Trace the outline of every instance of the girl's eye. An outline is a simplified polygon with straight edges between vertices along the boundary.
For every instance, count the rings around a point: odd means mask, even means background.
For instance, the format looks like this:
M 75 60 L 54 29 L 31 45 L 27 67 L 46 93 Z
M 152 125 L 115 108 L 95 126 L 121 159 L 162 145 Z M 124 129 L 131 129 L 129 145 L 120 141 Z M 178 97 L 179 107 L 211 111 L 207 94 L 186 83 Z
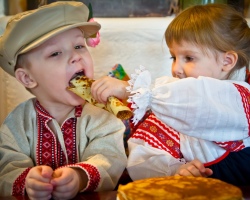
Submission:
M 60 52 L 54 52 L 54 53 L 50 55 L 50 57 L 54 57 L 60 55 L 62 53 Z
M 171 56 L 170 59 L 172 59 L 174 62 L 176 59 L 176 57 L 175 56 Z
M 193 61 L 193 58 L 189 56 L 186 56 L 185 59 L 186 63 L 187 62 Z
M 82 45 L 78 45 L 74 47 L 76 48 L 74 49 L 81 49 L 85 47 Z

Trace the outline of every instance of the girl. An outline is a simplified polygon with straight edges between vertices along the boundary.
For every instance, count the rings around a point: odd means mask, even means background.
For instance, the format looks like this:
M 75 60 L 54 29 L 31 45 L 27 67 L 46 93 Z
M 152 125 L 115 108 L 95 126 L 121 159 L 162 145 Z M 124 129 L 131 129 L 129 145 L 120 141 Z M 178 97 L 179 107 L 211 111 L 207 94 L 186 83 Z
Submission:
M 190 7 L 179 14 L 168 27 L 165 33 L 165 38 L 173 59 L 172 70 L 173 77 L 164 77 L 158 78 L 153 86 L 151 86 L 150 73 L 142 67 L 134 74 L 129 82 L 120 82 L 107 77 L 96 81 L 92 88 L 92 92 L 95 98 L 103 103 L 109 95 L 114 95 L 120 98 L 127 98 L 130 93 L 129 101 L 134 109 L 134 124 L 140 122 L 135 131 L 128 141 L 129 149 L 128 171 L 132 179 L 139 179 L 160 176 L 168 176 L 176 174 L 182 175 L 205 176 L 217 178 L 233 184 L 240 185 L 250 184 L 250 171 L 249 167 L 250 161 L 250 101 L 250 85 L 245 81 L 249 80 L 247 73 L 250 57 L 250 30 L 245 19 L 236 11 L 228 5 L 218 4 L 208 4 Z M 143 116 L 147 110 L 153 111 L 148 116 Z

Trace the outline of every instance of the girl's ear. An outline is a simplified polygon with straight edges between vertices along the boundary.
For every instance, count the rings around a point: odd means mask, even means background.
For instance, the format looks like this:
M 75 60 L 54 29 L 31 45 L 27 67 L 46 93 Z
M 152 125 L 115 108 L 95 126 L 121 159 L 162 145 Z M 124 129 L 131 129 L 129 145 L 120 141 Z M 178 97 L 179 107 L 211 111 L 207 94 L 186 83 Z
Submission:
M 238 54 L 235 52 L 233 51 L 229 51 L 225 53 L 224 56 L 223 61 L 223 65 L 222 70 L 226 72 L 228 72 L 232 70 L 236 64 L 238 59 Z
M 27 69 L 22 68 L 18 68 L 17 70 L 16 68 L 15 75 L 16 79 L 25 87 L 30 89 L 33 88 L 37 86 L 37 82 L 34 80 L 30 74 Z

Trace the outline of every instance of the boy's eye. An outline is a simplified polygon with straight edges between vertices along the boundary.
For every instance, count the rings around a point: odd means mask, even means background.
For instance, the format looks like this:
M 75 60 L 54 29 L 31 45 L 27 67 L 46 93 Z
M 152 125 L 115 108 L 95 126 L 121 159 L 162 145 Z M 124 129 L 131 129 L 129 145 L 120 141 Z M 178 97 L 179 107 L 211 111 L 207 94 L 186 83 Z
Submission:
M 82 45 L 78 45 L 74 47 L 76 48 L 74 49 L 81 49 L 85 47 Z
M 60 52 L 54 52 L 54 53 L 50 55 L 50 57 L 54 57 L 59 55 L 60 54 L 62 53 Z

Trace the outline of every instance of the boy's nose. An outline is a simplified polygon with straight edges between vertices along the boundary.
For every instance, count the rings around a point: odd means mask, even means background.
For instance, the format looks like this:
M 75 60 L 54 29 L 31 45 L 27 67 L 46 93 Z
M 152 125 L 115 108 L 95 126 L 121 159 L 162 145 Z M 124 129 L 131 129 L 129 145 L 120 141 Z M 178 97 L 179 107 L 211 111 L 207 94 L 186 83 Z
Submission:
M 81 56 L 78 52 L 74 51 L 72 54 L 71 58 L 70 63 L 76 63 L 80 61 L 81 60 Z

